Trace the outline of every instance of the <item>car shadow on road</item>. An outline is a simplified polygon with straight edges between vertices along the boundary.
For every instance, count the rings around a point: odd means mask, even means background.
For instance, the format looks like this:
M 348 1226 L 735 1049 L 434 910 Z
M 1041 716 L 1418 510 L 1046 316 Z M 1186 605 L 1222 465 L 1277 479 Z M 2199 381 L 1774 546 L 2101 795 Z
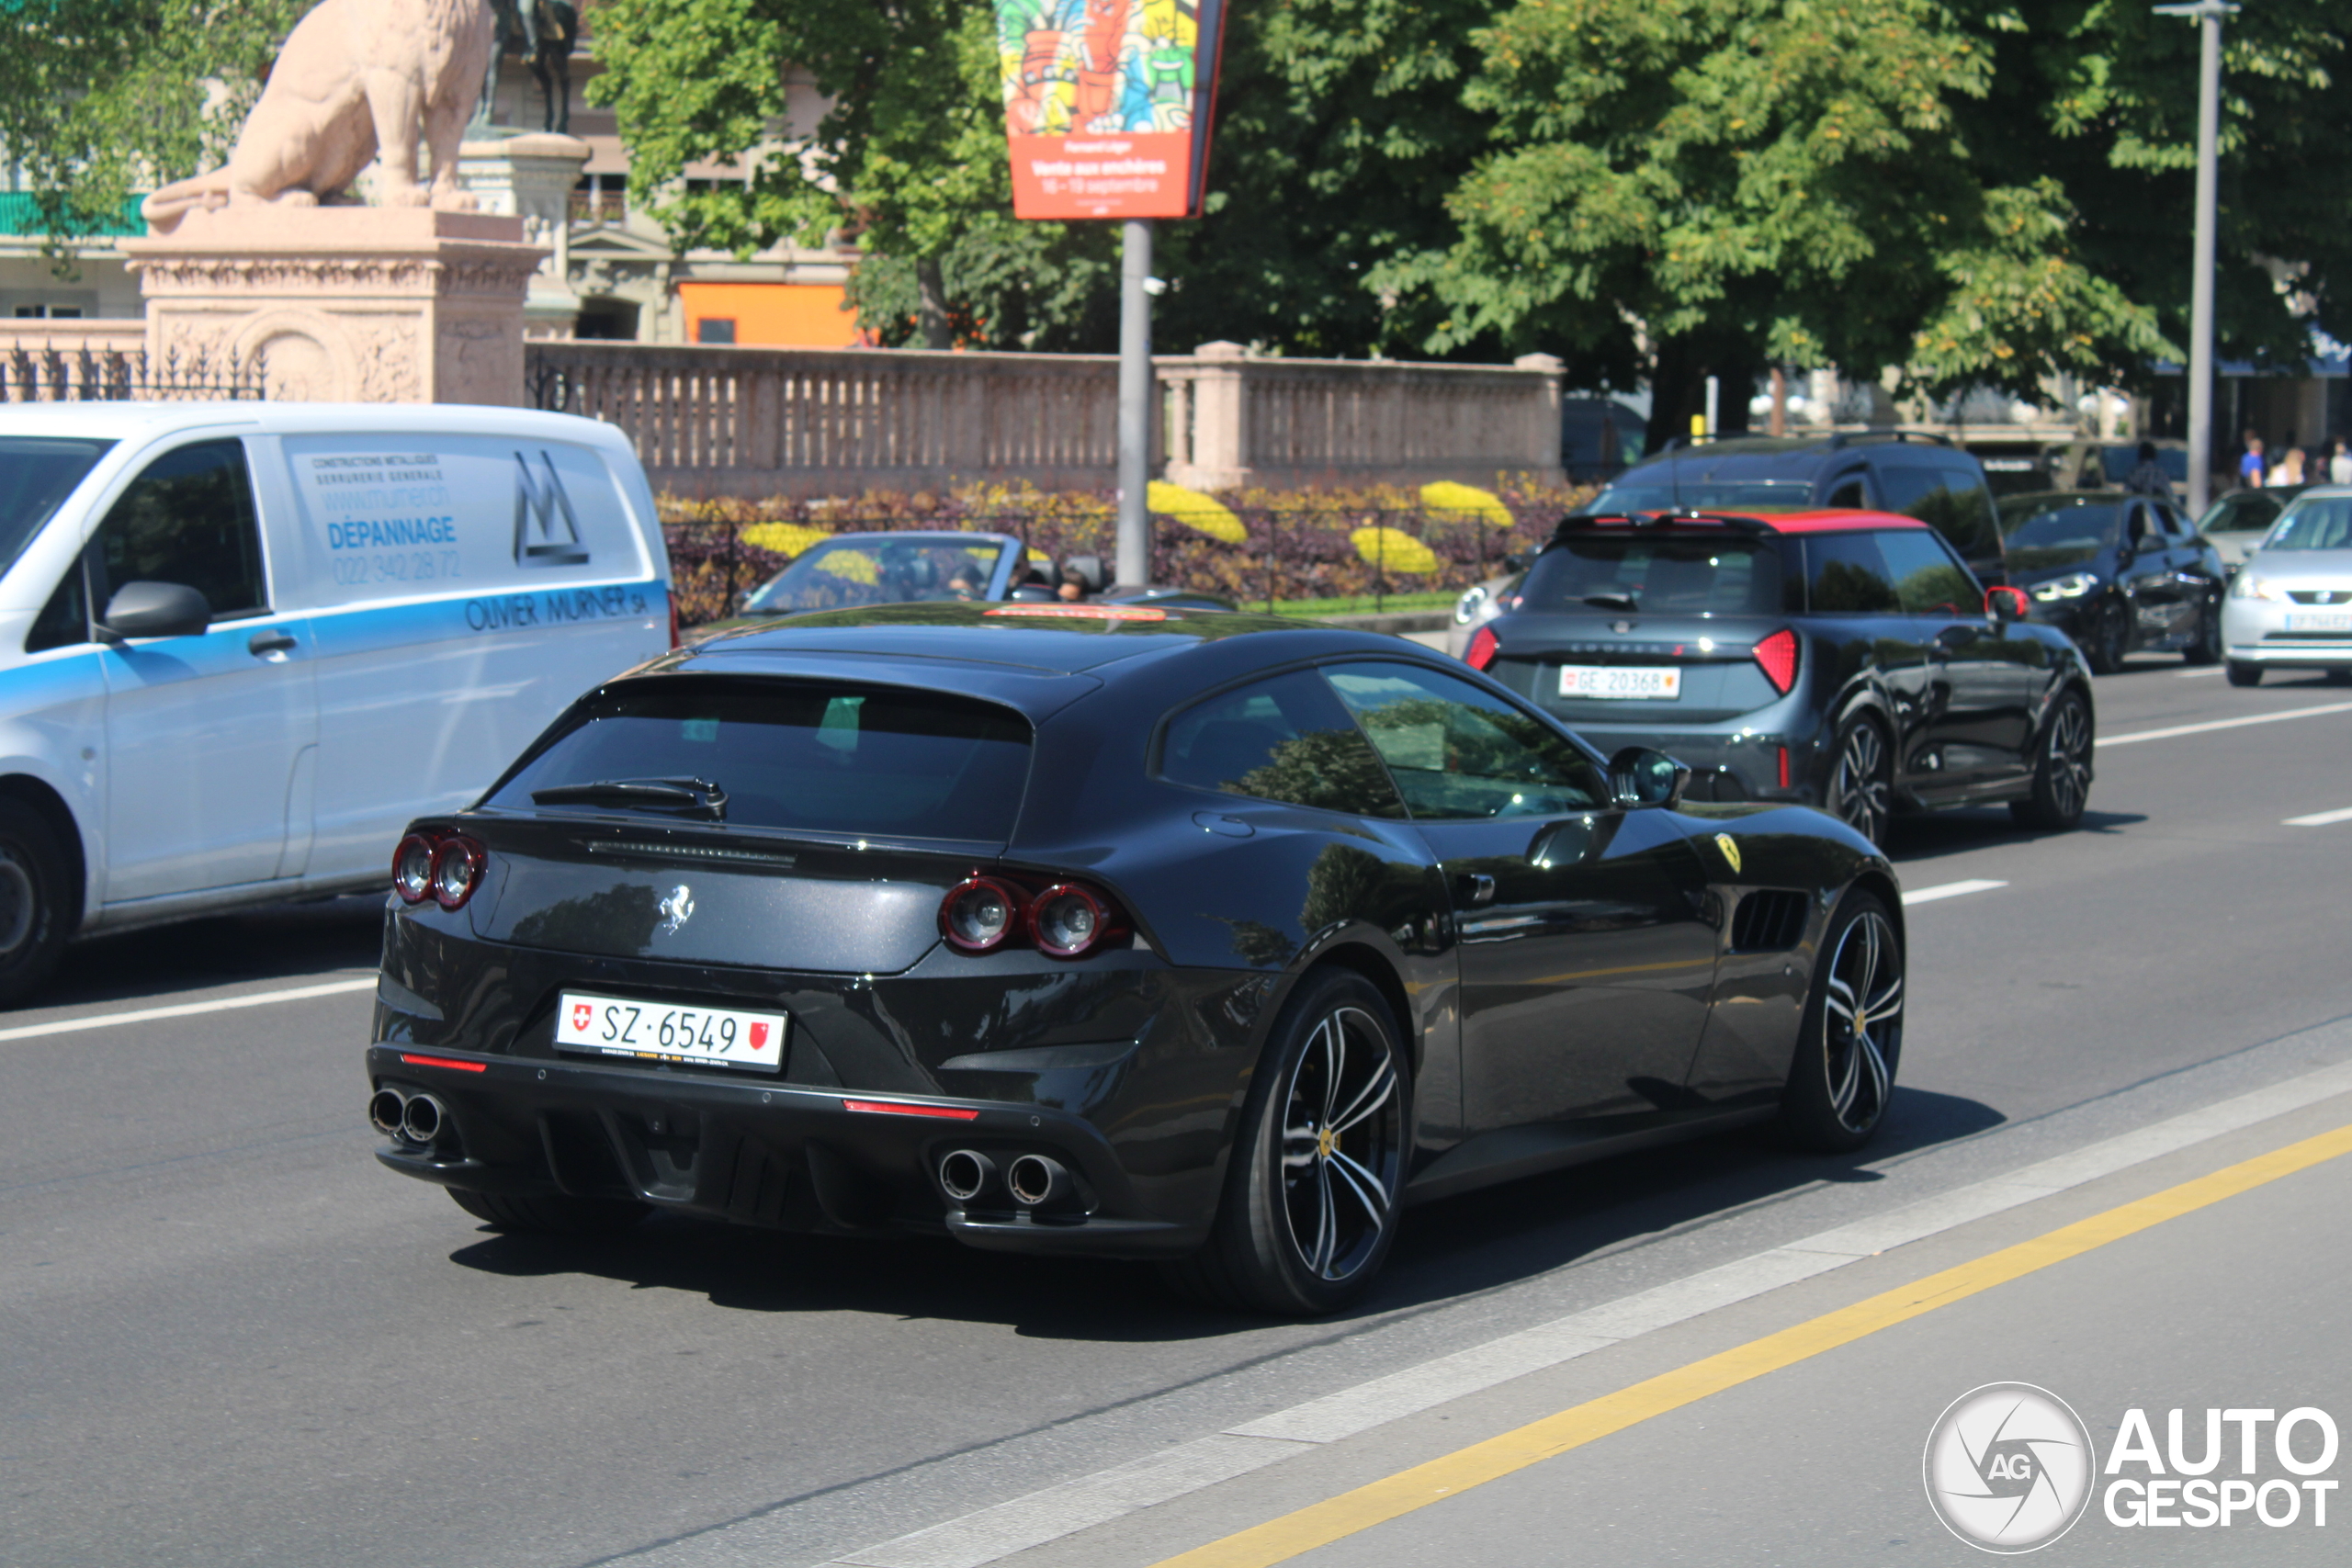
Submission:
M 2080 834 L 2114 836 L 2150 819 L 2144 813 L 2086 810 L 2077 828 L 2070 829 L 2027 829 L 2017 824 L 2004 807 L 1933 813 L 1896 818 L 1886 852 L 1898 869 L 1997 846 L 2070 839 Z
M 34 1007 L 48 1009 L 136 998 L 168 998 L 175 993 L 288 976 L 311 976 L 338 969 L 373 969 L 380 959 L 383 895 L 371 894 L 310 902 L 266 906 L 248 912 L 96 937 L 69 948 L 56 976 L 31 1000 Z
M 978 1253 L 941 1239 L 881 1240 L 783 1235 L 661 1216 L 618 1236 L 588 1242 L 490 1233 L 449 1255 L 461 1267 L 513 1278 L 585 1274 L 648 1289 L 689 1292 L 723 1309 L 764 1314 L 850 1313 L 1007 1325 L 1025 1337 L 1125 1343 L 1172 1343 L 1280 1328 L 1286 1347 L 1340 1337 L 1363 1322 L 1421 1310 L 1532 1278 L 1598 1254 L 1786 1199 L 1821 1183 L 1879 1180 L 1871 1164 L 1978 1134 L 2005 1120 L 1987 1105 L 1955 1096 L 1899 1088 L 1880 1137 L 1862 1155 L 1826 1157 L 1790 1153 L 1766 1130 L 1731 1133 L 1583 1166 L 1419 1206 L 1409 1212 L 1386 1271 L 1365 1303 L 1321 1323 L 1292 1325 L 1203 1307 L 1176 1296 L 1149 1266 Z

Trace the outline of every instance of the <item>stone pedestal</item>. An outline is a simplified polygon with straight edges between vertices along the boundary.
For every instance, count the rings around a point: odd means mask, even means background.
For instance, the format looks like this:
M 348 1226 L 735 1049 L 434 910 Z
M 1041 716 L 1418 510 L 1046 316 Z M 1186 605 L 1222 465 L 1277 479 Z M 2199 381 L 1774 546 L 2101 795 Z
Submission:
M 259 381 L 270 399 L 517 405 L 524 400 L 523 314 L 526 287 L 546 253 L 526 242 L 520 217 L 420 209 L 268 207 L 188 213 L 174 234 L 119 241 L 145 296 L 149 363 L 159 375 Z
M 526 242 L 549 247 L 552 253 L 531 279 L 524 311 L 525 334 L 532 338 L 570 338 L 573 333 L 582 302 L 569 281 L 569 236 L 571 197 L 592 150 L 587 142 L 572 136 L 494 130 L 460 147 L 459 168 L 461 181 L 485 211 L 521 218 Z

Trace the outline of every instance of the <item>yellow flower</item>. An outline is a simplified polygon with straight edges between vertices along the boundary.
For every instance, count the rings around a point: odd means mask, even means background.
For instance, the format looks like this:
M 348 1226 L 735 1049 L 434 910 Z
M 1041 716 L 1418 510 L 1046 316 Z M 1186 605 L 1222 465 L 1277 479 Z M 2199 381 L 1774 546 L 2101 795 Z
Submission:
M 1412 574 L 1427 574 L 1438 571 L 1440 562 L 1429 547 L 1399 529 L 1369 526 L 1354 530 L 1350 536 L 1362 559 L 1390 571 Z
M 1436 517 L 1452 522 L 1481 522 L 1506 531 L 1514 525 L 1514 519 L 1494 492 L 1453 481 L 1435 481 L 1422 485 L 1419 493 L 1423 505 Z
M 797 557 L 831 535 L 829 530 L 810 525 L 783 523 L 765 523 L 744 527 L 741 536 L 743 542 L 759 548 Z
M 1155 479 L 1148 484 L 1147 502 L 1149 511 L 1170 516 L 1200 533 L 1225 543 L 1239 546 L 1247 542 L 1247 533 L 1239 519 L 1227 508 L 1207 495 Z

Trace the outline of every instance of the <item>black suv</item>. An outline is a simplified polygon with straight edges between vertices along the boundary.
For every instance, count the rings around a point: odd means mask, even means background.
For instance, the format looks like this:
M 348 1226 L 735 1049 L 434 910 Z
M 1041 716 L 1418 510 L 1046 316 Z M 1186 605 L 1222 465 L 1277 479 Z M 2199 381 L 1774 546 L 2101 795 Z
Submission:
M 1978 458 L 1937 436 L 1909 432 L 1840 433 L 1825 438 L 1735 437 L 1675 447 L 1616 478 L 1585 510 L 1594 514 L 1825 507 L 1873 509 L 1926 521 L 1952 546 L 1980 582 L 1995 586 L 2007 581 L 1992 489 Z
M 1650 514 L 1568 517 L 1502 602 L 1499 615 L 1472 633 L 1464 660 L 1556 716 L 1605 754 L 1633 744 L 1664 750 L 1694 769 L 1688 799 L 1801 803 L 1822 807 L 1882 842 L 1893 810 L 2007 803 L 2025 825 L 2065 829 L 2079 823 L 2091 778 L 2094 722 L 2089 668 L 2057 627 L 2024 620 L 2025 596 L 2011 587 L 1985 591 L 1939 534 L 1915 520 L 1878 512 L 1818 511 L 1767 514 Z

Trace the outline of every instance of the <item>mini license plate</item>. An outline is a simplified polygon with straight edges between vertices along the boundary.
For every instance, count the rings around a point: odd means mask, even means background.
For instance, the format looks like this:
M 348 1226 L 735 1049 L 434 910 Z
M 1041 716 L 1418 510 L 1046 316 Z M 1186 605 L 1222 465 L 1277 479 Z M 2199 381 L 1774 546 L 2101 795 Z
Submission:
M 782 1069 L 788 1016 L 707 1008 L 683 1007 L 567 991 L 560 996 L 556 1041 L 559 1049 L 567 1052 L 695 1062 L 743 1070 L 775 1073 Z
M 2323 632 L 2352 632 L 2352 611 L 2320 612 L 2290 613 L 2286 616 L 2286 626 L 2289 631 Z
M 1681 671 L 1680 667 L 1596 666 L 1562 665 L 1559 671 L 1559 695 L 1606 700 L 1679 700 Z

